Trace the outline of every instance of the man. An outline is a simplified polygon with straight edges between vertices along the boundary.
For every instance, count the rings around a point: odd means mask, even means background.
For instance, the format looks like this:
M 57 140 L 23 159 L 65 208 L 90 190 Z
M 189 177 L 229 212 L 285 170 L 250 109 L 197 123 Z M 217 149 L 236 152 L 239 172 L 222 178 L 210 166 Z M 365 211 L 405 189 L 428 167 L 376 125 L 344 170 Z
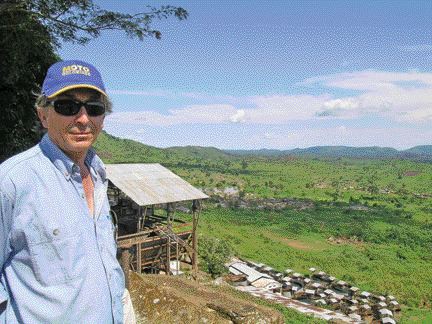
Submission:
M 107 195 L 107 180 L 103 163 L 91 148 L 102 128 L 105 115 L 111 108 L 100 73 L 91 64 L 75 60 L 59 62 L 49 68 L 42 87 L 42 93 L 36 100 L 37 112 L 43 126 L 47 129 L 47 133 L 38 145 L 5 161 L 0 168 L 0 323 L 123 323 L 123 311 L 124 275 L 116 258 L 116 248 Z

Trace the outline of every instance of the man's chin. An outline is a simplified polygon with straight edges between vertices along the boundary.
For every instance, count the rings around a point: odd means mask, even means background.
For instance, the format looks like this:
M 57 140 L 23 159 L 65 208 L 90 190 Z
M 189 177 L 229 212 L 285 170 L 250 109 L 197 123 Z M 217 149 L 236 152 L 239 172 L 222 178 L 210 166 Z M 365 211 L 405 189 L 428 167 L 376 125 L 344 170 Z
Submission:
M 85 151 L 89 149 L 91 146 L 93 142 L 93 136 L 91 135 L 89 136 L 72 136 L 69 140 L 68 146 L 73 150 L 71 151 L 80 152 Z

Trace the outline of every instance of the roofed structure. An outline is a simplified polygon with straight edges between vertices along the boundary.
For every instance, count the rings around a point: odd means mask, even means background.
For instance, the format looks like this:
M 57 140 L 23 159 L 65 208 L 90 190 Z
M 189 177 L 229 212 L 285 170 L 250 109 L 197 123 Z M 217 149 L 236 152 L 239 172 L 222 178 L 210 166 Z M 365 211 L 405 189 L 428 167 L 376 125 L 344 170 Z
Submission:
M 121 263 L 128 283 L 129 268 L 139 272 L 149 271 L 158 273 L 162 271 L 167 274 L 174 274 L 169 263 L 173 260 L 191 263 L 194 274 L 197 269 L 197 239 L 196 232 L 201 205 L 200 201 L 209 197 L 160 164 L 155 163 L 151 164 L 106 164 L 106 170 L 109 183 L 108 194 L 112 212 L 118 231 L 117 243 L 121 251 Z M 192 224 L 175 218 L 175 213 L 179 202 L 183 204 L 191 200 Z
M 198 199 L 205 199 L 209 197 L 160 164 L 155 163 L 153 164 L 106 164 L 107 178 L 126 195 L 131 199 L 139 206 L 145 206 L 166 203 L 185 201 L 190 201 Z

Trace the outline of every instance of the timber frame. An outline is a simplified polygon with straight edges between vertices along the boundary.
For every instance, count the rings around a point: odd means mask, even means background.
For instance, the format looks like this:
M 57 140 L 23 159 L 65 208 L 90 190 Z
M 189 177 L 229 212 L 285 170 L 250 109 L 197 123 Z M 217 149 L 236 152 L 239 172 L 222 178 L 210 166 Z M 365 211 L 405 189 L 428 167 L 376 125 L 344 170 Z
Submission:
M 169 201 L 162 203 L 140 206 L 110 180 L 108 188 L 108 196 L 111 207 L 111 213 L 116 229 L 116 236 L 119 260 L 125 274 L 126 288 L 129 284 L 129 269 L 138 273 L 163 273 L 170 275 L 179 273 L 180 263 L 189 264 L 192 269 L 192 276 L 196 278 L 198 256 L 197 251 L 197 227 L 202 204 L 200 199 L 177 202 Z M 191 204 L 189 211 L 192 215 L 192 222 L 185 222 L 176 218 L 176 207 L 187 209 L 184 204 Z

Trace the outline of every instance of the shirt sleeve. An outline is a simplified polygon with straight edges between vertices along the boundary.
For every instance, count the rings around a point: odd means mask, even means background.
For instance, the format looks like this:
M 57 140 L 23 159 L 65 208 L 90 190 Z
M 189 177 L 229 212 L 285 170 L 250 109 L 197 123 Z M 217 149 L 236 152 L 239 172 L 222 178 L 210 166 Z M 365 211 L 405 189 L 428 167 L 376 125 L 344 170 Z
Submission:
M 13 204 L 11 200 L 4 192 L 0 191 L 0 305 L 9 299 L 8 293 L 6 289 L 1 282 L 3 282 L 2 278 L 4 270 L 3 268 L 5 263 L 9 256 L 8 247 L 9 233 L 10 233 L 12 218 Z M 5 307 L 0 307 L 0 324 L 3 315 L 1 310 Z

